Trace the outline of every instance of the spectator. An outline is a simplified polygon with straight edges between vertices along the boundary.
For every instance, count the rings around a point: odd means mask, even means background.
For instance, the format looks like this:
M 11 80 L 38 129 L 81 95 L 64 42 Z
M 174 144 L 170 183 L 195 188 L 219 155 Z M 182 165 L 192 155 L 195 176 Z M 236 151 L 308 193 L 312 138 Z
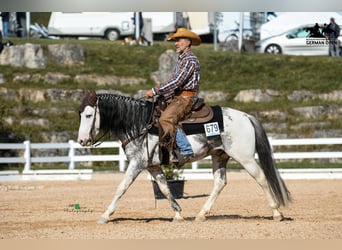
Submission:
M 1 15 L 2 21 L 2 27 L 3 25 L 2 29 L 3 37 L 8 37 L 9 21 L 9 12 L 1 12 L 0 17 Z
M 18 24 L 18 31 L 17 33 L 18 37 L 26 37 L 26 12 L 17 12 L 16 15 L 17 20 Z
M 339 42 L 338 38 L 340 34 L 340 29 L 339 25 L 335 22 L 334 17 L 330 18 L 330 23 L 327 25 L 326 30 L 326 34 L 329 40 L 329 55 L 332 56 L 338 56 L 340 55 L 340 51 Z

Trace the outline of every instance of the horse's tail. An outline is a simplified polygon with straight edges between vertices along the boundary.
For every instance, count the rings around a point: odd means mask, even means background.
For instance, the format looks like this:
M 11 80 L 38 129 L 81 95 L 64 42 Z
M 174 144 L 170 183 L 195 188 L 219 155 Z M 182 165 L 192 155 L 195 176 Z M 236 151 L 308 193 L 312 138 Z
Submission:
M 292 200 L 291 195 L 284 182 L 280 176 L 275 163 L 272 150 L 265 131 L 261 124 L 256 118 L 252 116 L 248 116 L 254 128 L 255 134 L 256 146 L 256 150 L 258 154 L 260 164 L 265 176 L 272 194 L 275 199 L 280 205 L 285 206 Z

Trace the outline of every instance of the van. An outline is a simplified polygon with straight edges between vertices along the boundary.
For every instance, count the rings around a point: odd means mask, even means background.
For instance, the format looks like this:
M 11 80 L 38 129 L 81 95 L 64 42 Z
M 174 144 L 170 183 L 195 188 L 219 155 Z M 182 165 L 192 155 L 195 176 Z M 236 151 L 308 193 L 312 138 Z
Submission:
M 113 41 L 123 37 L 134 35 L 134 12 L 52 12 L 48 26 L 48 30 L 49 36 L 66 37 L 102 37 Z M 181 12 L 142 12 L 143 19 L 147 18 L 151 19 L 152 25 L 152 31 L 154 35 L 164 36 L 167 34 L 175 31 L 182 21 Z
M 123 36 L 131 35 L 134 31 L 134 27 L 132 18 L 133 16 L 131 12 L 115 12 L 117 13 L 109 12 L 52 12 L 48 26 L 48 32 L 50 36 L 67 37 L 103 37 L 109 40 L 116 40 Z

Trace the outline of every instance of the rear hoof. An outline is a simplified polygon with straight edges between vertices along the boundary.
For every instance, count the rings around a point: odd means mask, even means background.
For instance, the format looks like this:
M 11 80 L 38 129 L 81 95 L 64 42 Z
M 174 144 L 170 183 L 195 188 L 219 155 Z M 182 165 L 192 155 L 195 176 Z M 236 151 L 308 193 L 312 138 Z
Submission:
M 283 221 L 284 219 L 283 215 L 279 215 L 277 216 L 273 216 L 273 220 L 276 221 Z
M 108 219 L 103 217 L 100 217 L 97 222 L 99 224 L 106 224 L 108 221 Z
M 179 222 L 183 222 L 186 220 L 184 218 L 180 217 L 176 217 L 174 218 L 173 218 L 172 222 L 178 223 Z

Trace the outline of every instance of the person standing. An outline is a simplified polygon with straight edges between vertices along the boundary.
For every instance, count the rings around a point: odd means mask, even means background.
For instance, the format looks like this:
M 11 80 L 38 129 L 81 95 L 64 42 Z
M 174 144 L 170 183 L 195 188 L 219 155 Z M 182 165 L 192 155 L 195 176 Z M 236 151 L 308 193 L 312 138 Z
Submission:
M 18 25 L 18 29 L 17 33 L 18 37 L 19 37 L 23 38 L 27 36 L 26 27 L 26 12 L 17 12 L 16 15 L 16 17 Z
M 9 24 L 9 16 L 10 16 L 9 12 L 1 12 L 0 17 L 1 15 L 2 21 L 2 25 L 3 37 L 8 37 L 9 35 L 8 36 Z
M 193 151 L 190 144 L 181 128 L 176 128 L 178 123 L 186 114 L 190 112 L 199 88 L 200 80 L 200 64 L 196 55 L 192 52 L 191 47 L 200 45 L 201 41 L 200 37 L 196 33 L 184 28 L 179 28 L 176 33 L 174 33 L 168 36 L 168 40 L 175 40 L 175 47 L 176 51 L 179 55 L 177 63 L 174 70 L 173 76 L 168 80 L 147 91 L 145 95 L 148 98 L 158 95 L 164 96 L 168 104 L 165 110 L 161 114 L 159 121 L 162 131 L 161 141 L 170 152 L 172 149 L 173 142 L 175 139 L 180 154 L 177 165 L 182 166 L 185 162 L 193 160 Z
M 336 23 L 334 17 L 330 18 L 330 22 L 327 27 L 327 34 L 329 41 L 329 55 L 332 56 L 340 56 L 340 46 L 338 38 L 340 34 L 340 28 L 338 24 Z

